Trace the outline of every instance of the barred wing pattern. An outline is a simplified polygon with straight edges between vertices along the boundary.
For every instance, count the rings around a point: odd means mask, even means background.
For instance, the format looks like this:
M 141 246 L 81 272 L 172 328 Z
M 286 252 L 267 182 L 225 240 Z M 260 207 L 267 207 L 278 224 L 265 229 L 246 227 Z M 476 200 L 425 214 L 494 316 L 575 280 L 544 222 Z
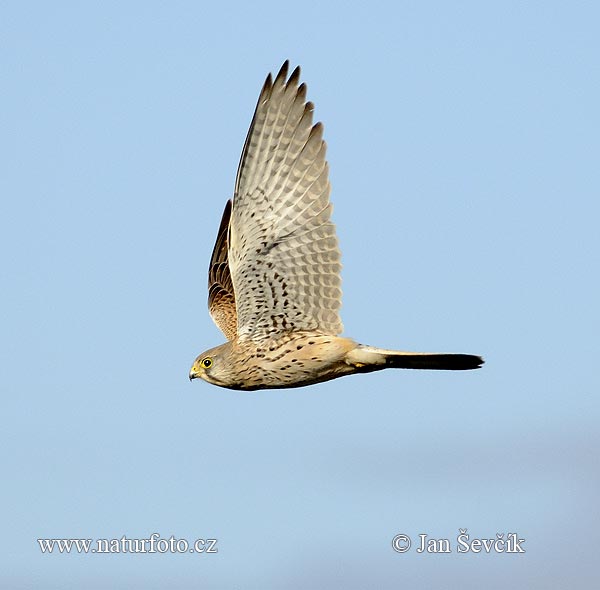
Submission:
M 235 296 L 228 263 L 228 234 L 231 211 L 231 201 L 229 200 L 226 205 L 218 232 L 209 267 L 208 286 L 209 291 L 208 302 L 209 312 L 215 323 L 221 330 L 228 340 L 235 340 L 237 332 L 237 320 Z
M 334 335 L 339 334 L 343 329 L 339 314 L 341 303 L 340 255 L 335 229 L 330 217 L 328 166 L 325 159 L 326 145 L 322 138 L 323 129 L 320 122 L 313 126 L 313 104 L 306 101 L 306 85 L 298 85 L 301 70 L 297 67 L 287 81 L 288 65 L 286 61 L 273 82 L 269 74 L 262 89 L 238 169 L 229 232 L 228 256 L 237 310 L 237 334 L 239 338 L 263 339 L 280 332 L 306 330 Z

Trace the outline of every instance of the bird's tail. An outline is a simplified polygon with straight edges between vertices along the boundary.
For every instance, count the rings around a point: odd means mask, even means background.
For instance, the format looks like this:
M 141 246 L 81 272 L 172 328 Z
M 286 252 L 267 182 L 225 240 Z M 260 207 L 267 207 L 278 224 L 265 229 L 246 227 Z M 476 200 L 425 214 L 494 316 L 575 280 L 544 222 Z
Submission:
M 441 353 L 425 353 L 405 352 L 381 349 L 375 347 L 359 345 L 347 354 L 347 361 L 355 366 L 359 372 L 366 372 L 375 371 L 387 368 L 440 370 L 468 370 L 480 368 L 484 361 L 480 356 L 465 354 Z

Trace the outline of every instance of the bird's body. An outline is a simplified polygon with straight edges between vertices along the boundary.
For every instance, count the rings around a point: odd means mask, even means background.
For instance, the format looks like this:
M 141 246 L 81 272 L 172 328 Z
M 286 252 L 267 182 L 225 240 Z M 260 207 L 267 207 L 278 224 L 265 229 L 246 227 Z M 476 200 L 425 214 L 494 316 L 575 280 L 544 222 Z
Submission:
M 211 383 L 233 389 L 248 390 L 298 387 L 332 379 L 353 372 L 353 367 L 345 362 L 346 355 L 358 345 L 351 339 L 305 332 L 285 332 L 256 344 L 234 341 L 228 342 L 208 351 L 202 356 L 220 360 L 224 369 L 214 376 L 207 371 L 205 379 Z
M 390 367 L 457 370 L 478 368 L 484 361 L 475 355 L 398 352 L 361 345 L 348 338 L 341 337 L 342 327 L 339 311 L 341 304 L 340 254 L 334 225 L 330 220 L 329 183 L 322 124 L 312 125 L 313 104 L 306 101 L 306 86 L 299 83 L 300 71 L 297 67 L 287 80 L 288 66 L 286 61 L 274 81 L 268 76 L 261 92 L 239 165 L 233 200 L 226 204 L 209 267 L 209 311 L 229 341 L 198 356 L 190 372 L 190 379 L 199 377 L 213 384 L 233 389 L 248 390 L 305 386 L 354 373 L 374 371 Z

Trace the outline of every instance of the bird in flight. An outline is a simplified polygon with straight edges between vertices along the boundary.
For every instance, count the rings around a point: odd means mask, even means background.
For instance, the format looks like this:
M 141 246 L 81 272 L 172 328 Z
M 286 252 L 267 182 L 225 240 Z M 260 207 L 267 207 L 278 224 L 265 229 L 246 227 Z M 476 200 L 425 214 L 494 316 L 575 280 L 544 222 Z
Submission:
M 313 103 L 306 101 L 306 85 L 300 82 L 300 68 L 296 67 L 288 78 L 289 64 L 286 60 L 275 79 L 268 75 L 261 91 L 239 164 L 233 198 L 226 203 L 209 266 L 208 303 L 210 314 L 227 339 L 226 343 L 206 351 L 196 358 L 189 373 L 190 379 L 200 378 L 214 385 L 239 390 L 301 387 L 356 373 L 364 373 L 390 368 L 458 370 L 476 369 L 484 363 L 481 357 L 467 354 L 401 352 L 363 345 L 340 335 L 343 329 L 339 313 L 341 302 L 340 254 L 335 227 L 331 220 L 330 188 L 322 123 L 313 124 Z

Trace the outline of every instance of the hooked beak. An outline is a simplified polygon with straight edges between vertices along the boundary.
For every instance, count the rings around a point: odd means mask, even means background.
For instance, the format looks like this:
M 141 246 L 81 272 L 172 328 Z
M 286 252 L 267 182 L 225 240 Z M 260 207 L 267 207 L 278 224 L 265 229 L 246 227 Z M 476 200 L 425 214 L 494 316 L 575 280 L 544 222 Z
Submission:
M 189 380 L 191 381 L 194 379 L 199 377 L 199 375 L 195 370 L 193 367 L 192 368 L 189 373 Z

